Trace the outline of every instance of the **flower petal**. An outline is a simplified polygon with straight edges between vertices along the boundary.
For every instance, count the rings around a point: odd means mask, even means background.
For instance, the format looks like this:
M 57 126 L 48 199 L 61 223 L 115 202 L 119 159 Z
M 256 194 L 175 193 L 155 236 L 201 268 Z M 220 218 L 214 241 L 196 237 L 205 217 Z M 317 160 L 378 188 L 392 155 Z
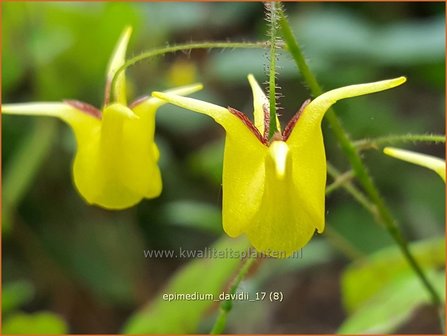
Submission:
M 263 195 L 261 203 L 257 213 L 250 225 L 246 227 L 246 232 L 252 244 L 257 250 L 274 257 L 283 258 L 290 256 L 293 252 L 303 247 L 311 238 L 315 231 L 315 220 L 316 216 L 308 206 L 307 196 L 294 182 L 293 177 L 296 173 L 292 154 L 288 145 L 282 141 L 274 141 L 270 146 L 265 161 L 265 180 L 263 184 L 263 190 L 252 190 Z
M 154 197 L 159 195 L 161 191 L 161 178 L 156 162 L 154 150 L 151 142 L 146 140 L 145 128 L 141 126 L 141 119 L 130 109 L 122 104 L 114 103 L 105 108 L 103 114 L 103 121 L 99 130 L 85 143 L 80 143 L 74 163 L 74 178 L 76 186 L 87 202 L 111 209 L 123 209 L 135 205 L 145 197 Z
M 198 100 L 166 93 L 154 92 L 152 95 L 178 106 L 208 115 L 225 128 L 226 132 L 223 172 L 223 223 L 224 229 L 229 236 L 235 237 L 241 234 L 251 222 L 259 209 L 262 196 L 265 170 L 264 163 L 268 148 L 262 144 L 250 129 L 235 115 L 225 108 Z
M 446 165 L 445 161 L 441 159 L 436 157 L 415 152 L 391 147 L 387 147 L 382 151 L 386 154 L 392 157 L 405 161 L 428 168 L 436 172 L 445 182 L 446 180 Z
M 127 101 L 126 92 L 126 86 L 125 71 L 122 71 L 116 80 L 114 88 L 110 88 L 111 83 L 116 72 L 125 62 L 125 56 L 127 48 L 128 42 L 130 38 L 132 31 L 132 27 L 126 27 L 121 35 L 112 55 L 107 69 L 106 100 L 106 106 L 109 102 L 110 98 L 110 90 L 112 90 L 113 100 L 122 104 L 126 105 Z
M 325 209 L 326 162 L 322 132 L 320 127 L 316 127 L 308 134 L 309 138 L 304 138 L 291 143 L 292 138 L 287 139 L 287 143 L 290 147 L 294 175 L 292 177 L 294 186 L 299 192 L 295 198 L 295 207 L 297 210 L 297 216 L 299 216 L 298 211 L 304 214 L 303 221 L 307 226 L 310 223 L 317 228 L 319 233 L 323 232 L 325 223 L 324 219 Z
M 321 120 L 328 109 L 339 100 L 352 97 L 373 93 L 393 88 L 402 84 L 406 81 L 406 77 L 399 77 L 394 79 L 386 80 L 364 84 L 352 85 L 332 90 L 322 94 L 309 103 L 302 112 L 295 126 L 290 135 L 291 143 L 301 142 L 303 138 L 308 138 L 314 127 L 320 127 Z
M 248 74 L 248 80 L 252 90 L 253 95 L 254 117 L 254 124 L 259 131 L 263 137 L 270 126 L 264 124 L 269 121 L 270 117 L 269 113 L 270 109 L 270 104 L 268 99 L 256 80 L 252 74 Z M 281 133 L 281 128 L 280 123 L 278 117 L 276 117 L 277 131 Z
M 297 121 L 289 137 L 286 142 L 290 147 L 293 161 L 294 173 L 293 177 L 295 185 L 298 189 L 302 198 L 302 202 L 301 206 L 306 208 L 307 217 L 314 223 L 320 233 L 324 230 L 324 205 L 326 177 L 326 163 L 323 139 L 321 128 L 321 121 L 325 113 L 333 103 L 341 99 L 375 92 L 395 87 L 406 81 L 405 77 L 398 77 L 400 78 L 371 83 L 348 86 L 330 91 L 321 95 L 307 105 L 302 112 Z
M 258 141 L 248 129 L 244 132 L 239 134 L 236 127 L 227 132 L 225 143 L 222 184 L 223 188 L 223 200 L 222 205 L 223 223 L 223 227 L 226 233 L 232 237 L 236 237 L 245 232 L 248 227 L 252 224 L 260 208 L 263 195 L 265 175 L 265 158 L 268 152 L 268 148 Z
M 56 117 L 62 120 L 71 126 L 75 134 L 78 143 L 89 137 L 92 131 L 100 126 L 100 119 L 97 118 L 67 103 L 51 102 L 38 102 L 34 103 L 7 104 L 2 105 L 2 113 L 6 114 L 36 116 L 45 116 Z
M 158 108 L 163 105 L 167 103 L 167 100 L 161 99 L 154 97 L 145 97 L 145 98 L 136 102 L 132 103 L 132 108 L 137 115 L 141 117 L 145 113 L 144 111 L 153 109 Z M 201 83 L 193 84 L 172 89 L 164 91 L 163 93 L 172 94 L 182 96 L 188 95 L 194 93 L 203 89 L 203 85 Z
M 159 157 L 158 148 L 154 142 L 155 124 L 155 115 L 157 108 L 165 102 L 156 98 L 149 98 L 135 103 L 132 109 L 122 104 L 116 103 L 106 106 L 103 113 L 103 119 L 100 131 L 97 135 L 91 138 L 89 142 L 80 148 L 76 157 L 74 170 L 75 182 L 80 192 L 90 204 L 96 204 L 109 209 L 123 209 L 135 205 L 143 198 L 153 198 L 159 196 L 162 190 L 162 183 L 160 171 L 157 164 Z M 201 85 L 190 85 L 172 91 L 181 94 L 187 94 L 201 89 Z

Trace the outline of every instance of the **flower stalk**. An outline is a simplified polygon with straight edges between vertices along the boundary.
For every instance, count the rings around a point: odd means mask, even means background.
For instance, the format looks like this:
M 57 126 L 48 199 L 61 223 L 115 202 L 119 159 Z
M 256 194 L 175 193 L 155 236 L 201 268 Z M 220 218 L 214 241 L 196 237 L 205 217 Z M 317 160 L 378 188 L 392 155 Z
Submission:
M 431 134 L 405 134 L 401 135 L 392 135 L 374 138 L 372 139 L 364 139 L 356 141 L 354 143 L 358 150 L 372 149 L 376 149 L 381 146 L 385 145 L 401 143 L 406 143 L 410 142 L 414 143 L 419 142 L 426 142 L 438 144 L 439 143 L 445 143 L 446 139 L 445 135 Z
M 111 87 L 115 88 L 117 84 L 117 79 L 122 72 L 128 68 L 142 61 L 147 60 L 153 57 L 180 51 L 189 51 L 193 49 L 238 49 L 242 48 L 247 49 L 263 49 L 268 48 L 270 42 L 267 41 L 263 42 L 196 42 L 176 45 L 153 49 L 131 58 L 124 62 L 116 71 L 111 82 Z
M 266 12 L 266 19 L 269 24 L 270 49 L 269 54 L 269 65 L 268 69 L 269 77 L 269 83 L 268 90 L 269 94 L 270 116 L 269 121 L 270 125 L 268 138 L 271 139 L 274 135 L 277 128 L 277 113 L 276 90 L 276 83 L 277 51 L 278 29 L 278 15 L 280 3 L 272 1 L 265 4 Z
M 215 323 L 210 333 L 211 334 L 222 334 L 224 331 L 226 325 L 227 317 L 232 308 L 232 299 L 223 301 L 220 305 L 219 313 Z M 247 258 L 243 263 L 237 275 L 233 281 L 230 287 L 229 294 L 235 294 L 241 282 L 245 277 L 253 264 L 256 260 L 256 258 Z

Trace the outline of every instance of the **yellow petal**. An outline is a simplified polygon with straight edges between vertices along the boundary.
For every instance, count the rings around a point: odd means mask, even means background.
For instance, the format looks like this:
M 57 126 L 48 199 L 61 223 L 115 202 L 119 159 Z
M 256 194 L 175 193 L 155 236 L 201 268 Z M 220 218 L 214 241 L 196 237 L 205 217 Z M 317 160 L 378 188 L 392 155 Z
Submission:
M 249 83 L 251 87 L 253 95 L 254 117 L 254 123 L 255 127 L 259 130 L 260 134 L 264 136 L 266 128 L 265 123 L 266 119 L 265 112 L 269 113 L 270 109 L 270 104 L 268 99 L 256 80 L 252 74 L 249 74 L 248 77 Z M 276 117 L 277 131 L 281 133 L 280 123 L 278 117 Z M 267 122 L 270 116 L 267 116 Z
M 126 27 L 121 36 L 112 54 L 107 70 L 107 85 L 108 90 L 112 89 L 113 100 L 122 104 L 126 105 L 127 100 L 126 93 L 126 86 L 125 71 L 122 71 L 116 80 L 114 88 L 110 88 L 111 82 L 116 72 L 125 62 L 125 58 L 128 42 L 130 38 L 132 31 L 132 27 Z M 108 99 L 106 98 L 106 103 L 108 103 Z M 106 96 L 109 94 L 106 92 Z
M 153 92 L 152 96 L 183 108 L 210 116 L 217 122 L 225 127 L 223 124 L 232 122 L 230 116 L 232 116 L 231 112 L 226 108 L 213 104 L 202 101 L 197 99 L 186 97 L 182 97 L 178 95 L 172 93 L 166 92 Z M 233 118 L 237 120 L 237 116 Z
M 445 183 L 446 179 L 446 165 L 445 161 L 439 158 L 411 151 L 391 147 L 387 147 L 382 151 L 386 154 L 392 157 L 405 161 L 428 168 L 434 171 L 442 178 Z
M 153 108 L 158 108 L 163 105 L 167 103 L 167 100 L 161 99 L 154 97 L 150 97 L 142 101 L 137 103 L 133 109 L 136 114 L 140 116 L 142 112 L 148 107 Z M 203 85 L 201 83 L 191 84 L 192 85 L 182 86 L 177 88 L 164 91 L 163 93 L 168 94 L 172 94 L 182 96 L 188 95 L 194 93 L 203 89 Z
M 34 116 L 45 116 L 56 117 L 62 120 L 71 126 L 76 136 L 77 142 L 82 141 L 90 136 L 91 132 L 100 126 L 100 119 L 67 103 L 51 102 L 37 102 L 35 103 L 8 104 L 2 105 L 2 113 L 7 114 Z
M 294 182 L 295 168 L 292 154 L 288 145 L 282 141 L 275 141 L 270 145 L 265 161 L 265 179 L 262 187 L 251 192 L 262 194 L 262 199 L 257 212 L 250 225 L 246 227 L 246 232 L 253 246 L 258 250 L 274 257 L 283 258 L 290 256 L 293 252 L 303 247 L 311 238 L 315 231 L 315 221 L 318 217 L 308 205 L 307 194 L 303 194 L 301 189 Z
M 121 104 L 115 103 L 106 107 L 103 112 L 103 119 L 100 129 L 88 141 L 79 144 L 74 163 L 74 181 L 79 191 L 88 203 L 95 204 L 110 209 L 123 209 L 135 205 L 145 197 L 149 197 L 149 191 L 153 192 L 152 197 L 158 196 L 161 191 L 161 181 L 153 150 L 152 143 L 145 141 L 146 135 L 142 131 L 140 118 L 134 114 L 132 110 Z
M 103 113 L 103 120 L 100 131 L 96 137 L 81 147 L 75 160 L 75 182 L 80 192 L 89 203 L 112 209 L 122 209 L 135 205 L 143 198 L 153 198 L 159 196 L 162 190 L 162 183 L 160 171 L 158 166 L 159 152 L 154 140 L 155 126 L 155 116 L 157 108 L 166 102 L 155 98 L 149 98 L 138 102 L 131 109 L 121 104 L 115 103 L 106 107 Z M 201 84 L 197 84 L 169 90 L 178 94 L 189 94 L 202 88 Z
M 296 142 L 292 142 L 293 138 L 289 138 L 287 143 L 290 147 L 291 156 L 293 164 L 294 173 L 292 177 L 294 185 L 299 191 L 296 197 L 297 211 L 303 212 L 303 223 L 311 224 L 317 228 L 319 233 L 323 232 L 325 224 L 324 216 L 325 212 L 325 196 L 326 174 L 326 160 L 322 133 L 320 127 L 312 129 L 312 133 L 308 133 L 309 138 L 296 139 Z
M 291 143 L 300 142 L 305 138 L 309 138 L 314 131 L 313 129 L 320 126 L 321 121 L 326 111 L 339 100 L 352 97 L 373 93 L 393 88 L 402 84 L 406 81 L 406 77 L 399 77 L 394 79 L 386 80 L 364 84 L 352 85 L 332 90 L 325 93 L 317 97 L 306 106 L 302 112 L 295 126 L 290 135 Z
M 167 102 L 154 97 L 150 97 L 143 100 L 136 102 L 132 108 L 133 112 L 139 117 L 138 121 L 128 124 L 132 126 L 125 128 L 128 139 L 133 139 L 134 144 L 133 147 L 138 148 L 139 154 L 133 153 L 130 155 L 139 155 L 146 158 L 151 162 L 150 167 L 151 172 L 147 174 L 153 178 L 145 180 L 142 176 L 140 181 L 146 181 L 146 183 L 137 182 L 142 187 L 147 189 L 144 193 L 146 198 L 153 198 L 159 196 L 162 188 L 161 175 L 157 163 L 159 159 L 159 151 L 157 146 L 154 141 L 155 131 L 155 117 L 157 109 Z M 187 95 L 200 90 L 204 87 L 200 84 L 194 84 L 165 91 L 180 95 Z M 139 173 L 137 172 L 128 172 L 134 176 Z M 147 153 L 150 147 L 150 154 Z
M 247 128 L 243 125 L 244 129 L 234 128 L 227 132 L 225 143 L 222 181 L 223 195 L 222 209 L 223 219 L 223 227 L 226 233 L 232 237 L 236 237 L 245 232 L 253 222 L 261 206 L 265 177 L 265 158 L 268 153 L 268 148 L 264 145 L 255 137 L 251 135 Z
M 260 206 L 265 171 L 264 164 L 268 149 L 241 120 L 225 108 L 198 100 L 154 91 L 153 96 L 187 109 L 208 115 L 225 128 L 227 134 L 225 143 L 223 173 L 223 223 L 224 229 L 229 236 L 234 237 L 240 235 L 253 220 Z
M 289 137 L 286 142 L 290 147 L 293 162 L 294 172 L 293 178 L 302 198 L 301 206 L 306 208 L 307 216 L 314 224 L 320 233 L 324 230 L 324 207 L 326 176 L 326 162 L 323 138 L 320 125 L 325 112 L 338 100 L 388 89 L 399 85 L 406 81 L 404 76 L 399 78 L 371 83 L 348 86 L 330 91 L 321 95 L 307 105 L 301 113 Z

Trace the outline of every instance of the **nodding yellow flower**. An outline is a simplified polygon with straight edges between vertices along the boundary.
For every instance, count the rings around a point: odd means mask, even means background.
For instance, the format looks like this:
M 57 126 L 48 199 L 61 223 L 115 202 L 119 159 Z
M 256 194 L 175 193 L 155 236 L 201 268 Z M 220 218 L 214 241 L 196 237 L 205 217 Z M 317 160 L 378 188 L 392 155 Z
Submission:
M 156 109 L 166 102 L 152 97 L 144 97 L 127 106 L 125 71 L 118 76 L 115 87 L 111 89 L 111 82 L 118 68 L 124 64 L 127 45 L 132 31 L 129 26 L 123 32 L 112 55 L 107 71 L 105 101 L 102 111 L 86 103 L 74 100 L 66 100 L 62 102 L 43 102 L 2 105 L 2 112 L 7 114 L 57 117 L 70 125 L 76 138 L 77 148 L 73 166 L 74 182 L 79 192 L 88 203 L 111 209 L 122 209 L 135 205 L 144 198 L 158 197 L 162 189 L 162 182 L 158 166 L 159 152 L 154 140 Z M 189 94 L 201 89 L 202 85 L 196 84 L 175 89 L 167 92 L 182 95 Z
M 385 147 L 383 151 L 387 155 L 405 161 L 428 168 L 434 171 L 442 178 L 445 183 L 446 180 L 446 165 L 445 161 L 441 159 L 436 157 L 415 152 L 396 148 L 390 147 Z
M 405 77 L 365 84 L 353 85 L 333 90 L 323 94 L 312 101 L 307 100 L 282 131 L 279 125 L 274 136 L 269 140 L 269 101 L 252 75 L 248 75 L 248 79 L 252 89 L 254 98 L 254 124 L 244 114 L 232 108 L 226 108 L 194 99 L 182 97 L 169 93 L 154 92 L 153 96 L 184 108 L 208 115 L 223 127 L 226 132 L 223 172 L 223 226 L 226 233 L 233 238 L 245 233 L 255 248 L 259 251 L 273 256 L 286 257 L 305 245 L 312 237 L 316 229 L 320 234 L 324 230 L 326 167 L 325 153 L 321 127 L 321 121 L 328 108 L 338 100 L 393 88 L 405 82 Z

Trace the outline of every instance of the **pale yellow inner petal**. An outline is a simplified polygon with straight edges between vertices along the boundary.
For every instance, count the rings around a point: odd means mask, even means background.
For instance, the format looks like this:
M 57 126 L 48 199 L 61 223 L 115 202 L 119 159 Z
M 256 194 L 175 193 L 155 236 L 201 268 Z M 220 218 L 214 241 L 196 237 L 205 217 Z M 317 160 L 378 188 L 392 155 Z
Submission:
M 405 161 L 428 168 L 436 172 L 445 182 L 446 180 L 446 165 L 445 161 L 441 159 L 436 157 L 415 152 L 396 148 L 390 147 L 384 148 L 384 153 L 395 158 Z
M 287 144 L 281 141 L 275 141 L 271 145 L 265 160 L 265 178 L 262 190 L 252 191 L 262 194 L 262 199 L 257 212 L 250 225 L 246 227 L 246 232 L 254 247 L 258 250 L 274 257 L 283 258 L 287 257 L 304 246 L 314 234 L 316 225 L 315 220 L 321 215 L 313 213 L 315 209 L 309 206 L 307 198 L 309 195 L 303 194 L 299 187 L 295 184 L 294 175 L 300 173 L 295 170 L 293 158 Z
M 110 59 L 109 64 L 107 70 L 107 82 L 109 86 L 116 72 L 125 62 L 125 58 L 128 42 L 130 38 L 132 31 L 132 27 L 126 27 L 120 37 L 112 55 Z M 125 105 L 127 104 L 126 90 L 126 86 L 125 71 L 122 71 L 119 75 L 115 83 L 115 87 L 111 88 L 113 96 L 113 100 L 122 104 Z
M 253 75 L 249 73 L 248 77 L 249 83 L 252 90 L 253 97 L 254 115 L 254 123 L 255 127 L 259 130 L 260 134 L 264 136 L 266 127 L 264 122 L 269 119 L 268 115 L 266 119 L 265 113 L 269 113 L 270 109 L 270 105 L 269 100 L 258 83 Z M 276 115 L 277 132 L 281 132 L 281 128 L 279 120 Z

